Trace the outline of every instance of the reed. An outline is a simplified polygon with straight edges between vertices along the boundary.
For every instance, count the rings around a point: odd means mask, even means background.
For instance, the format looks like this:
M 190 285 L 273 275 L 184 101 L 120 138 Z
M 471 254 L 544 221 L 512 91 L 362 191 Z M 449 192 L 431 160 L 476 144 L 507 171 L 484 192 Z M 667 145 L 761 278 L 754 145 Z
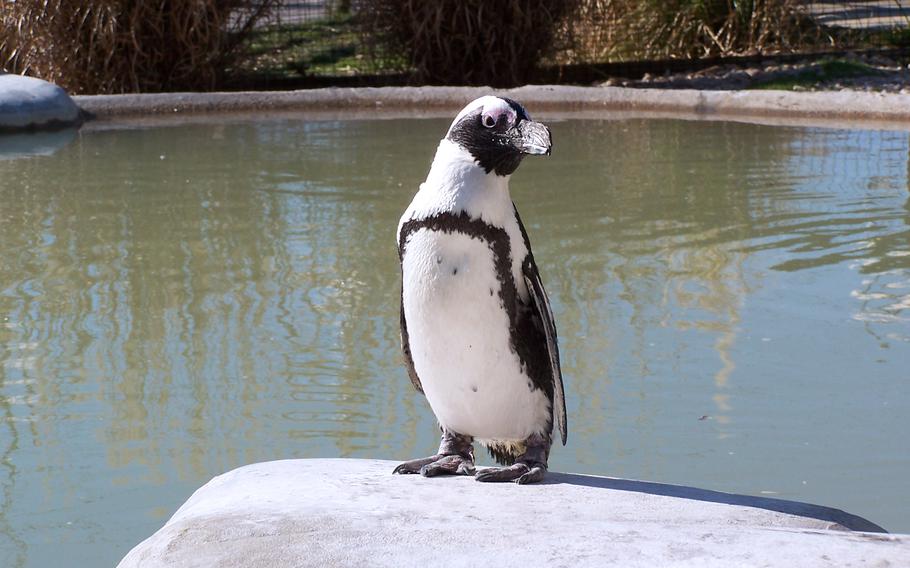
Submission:
M 433 84 L 469 84 L 501 87 L 517 85 L 532 79 L 534 71 L 540 60 L 551 54 L 556 44 L 555 36 L 565 16 L 575 9 L 579 0 L 498 0 L 494 2 L 483 0 L 365 0 L 354 4 L 368 49 L 374 58 L 403 62 L 404 71 L 411 73 L 414 82 Z
M 113 93 L 179 90 L 207 90 L 217 87 L 224 71 L 241 54 L 244 43 L 256 23 L 266 18 L 281 0 L 169 0 L 147 1 L 118 0 L 4 0 L 0 20 L 0 66 L 9 72 L 26 74 L 54 82 L 74 93 Z
M 567 38 L 566 46 L 556 58 L 562 62 L 591 62 L 681 58 L 788 53 L 821 47 L 835 47 L 837 38 L 802 14 L 799 0 L 583 0 L 571 24 L 565 23 L 560 33 Z

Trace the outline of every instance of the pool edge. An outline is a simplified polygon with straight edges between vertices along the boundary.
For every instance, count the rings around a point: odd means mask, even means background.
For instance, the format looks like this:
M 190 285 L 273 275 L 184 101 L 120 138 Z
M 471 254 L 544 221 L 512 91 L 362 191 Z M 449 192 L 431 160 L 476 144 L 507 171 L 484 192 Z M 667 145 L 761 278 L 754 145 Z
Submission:
M 753 90 L 731 91 L 679 90 L 540 85 L 530 85 L 502 91 L 486 87 L 411 87 L 329 88 L 292 91 L 83 95 L 72 97 L 90 120 L 104 121 L 145 117 L 163 118 L 202 114 L 300 112 L 351 114 L 361 119 L 366 115 L 378 118 L 389 116 L 445 116 L 461 108 L 466 101 L 491 92 L 507 95 L 520 101 L 534 113 L 565 114 L 616 113 L 696 120 L 731 120 L 775 124 L 792 124 L 910 130 L 910 94 L 881 93 L 850 91 L 824 92 L 802 92 Z

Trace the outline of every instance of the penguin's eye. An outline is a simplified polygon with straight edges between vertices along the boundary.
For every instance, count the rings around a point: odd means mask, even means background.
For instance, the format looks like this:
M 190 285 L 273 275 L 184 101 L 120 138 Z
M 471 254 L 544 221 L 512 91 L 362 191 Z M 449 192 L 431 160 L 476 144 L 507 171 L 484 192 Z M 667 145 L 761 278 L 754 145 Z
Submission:
M 496 119 L 491 115 L 487 114 L 482 116 L 482 123 L 484 127 L 489 128 L 493 128 L 496 124 Z

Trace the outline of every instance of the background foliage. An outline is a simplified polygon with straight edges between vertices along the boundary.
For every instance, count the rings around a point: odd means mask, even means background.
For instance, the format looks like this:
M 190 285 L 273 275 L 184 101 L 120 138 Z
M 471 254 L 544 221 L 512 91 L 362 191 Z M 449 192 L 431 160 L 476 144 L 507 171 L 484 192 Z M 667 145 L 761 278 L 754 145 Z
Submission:
M 218 85 L 224 71 L 242 52 L 245 40 L 256 24 L 271 12 L 282 0 L 167 0 L 153 1 L 111 0 L 7 0 L 0 16 L 0 66 L 11 72 L 31 75 L 55 82 L 74 93 L 113 93 L 197 89 L 212 89 Z
M 910 49 L 910 7 L 880 1 L 842 4 L 808 0 L 366 0 L 4 0 L 0 14 L 0 66 L 7 71 L 31 75 L 54 81 L 75 94 L 227 89 L 294 88 L 331 85 L 428 84 L 473 84 L 500 87 L 572 77 L 590 77 L 592 73 L 564 73 L 563 69 L 632 62 L 655 73 L 654 62 L 689 61 L 719 57 L 830 53 L 840 49 Z M 858 26 L 841 24 L 858 13 L 870 13 L 878 11 Z M 611 71 L 598 68 L 594 76 L 609 76 Z

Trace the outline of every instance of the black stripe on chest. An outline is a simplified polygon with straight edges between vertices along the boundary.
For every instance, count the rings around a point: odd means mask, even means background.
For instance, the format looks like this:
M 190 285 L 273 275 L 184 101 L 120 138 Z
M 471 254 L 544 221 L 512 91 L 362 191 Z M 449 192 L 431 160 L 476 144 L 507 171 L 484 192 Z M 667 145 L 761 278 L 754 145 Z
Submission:
M 458 214 L 445 212 L 423 219 L 406 221 L 402 226 L 399 236 L 399 259 L 403 259 L 410 236 L 422 229 L 450 234 L 460 233 L 485 242 L 492 251 L 497 280 L 500 284 L 499 296 L 501 304 L 507 313 L 509 324 L 510 350 L 517 354 L 520 361 L 531 380 L 528 386 L 533 390 L 541 388 L 552 401 L 552 383 L 547 380 L 546 346 L 545 339 L 539 329 L 532 323 L 531 309 L 520 301 L 512 269 L 511 243 L 508 233 L 502 228 L 493 226 L 479 219 L 471 218 L 465 211 Z M 528 245 L 528 254 L 530 258 L 530 249 Z
M 509 317 L 510 325 L 513 329 L 517 318 L 517 290 L 511 268 L 512 260 L 509 235 L 504 229 L 471 217 L 464 211 L 458 214 L 443 212 L 424 219 L 406 221 L 403 225 L 399 237 L 399 260 L 403 260 L 408 240 L 412 234 L 421 229 L 449 234 L 460 233 L 485 242 L 492 252 L 497 281 L 500 285 L 499 295 L 501 302 Z

